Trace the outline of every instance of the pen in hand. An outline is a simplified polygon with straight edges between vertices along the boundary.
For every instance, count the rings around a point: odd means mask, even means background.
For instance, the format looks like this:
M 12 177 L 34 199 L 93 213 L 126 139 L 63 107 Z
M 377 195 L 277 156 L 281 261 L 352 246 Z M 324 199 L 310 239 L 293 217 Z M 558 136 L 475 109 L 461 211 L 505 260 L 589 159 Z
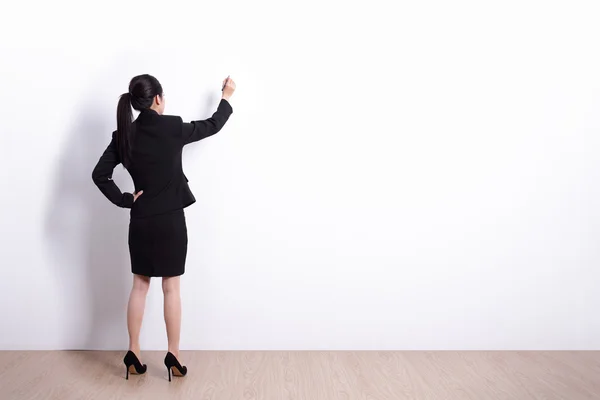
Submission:
M 236 86 L 235 81 L 229 76 L 224 80 L 222 90 L 222 99 L 229 101 L 230 98 L 233 94 L 235 90 Z
M 222 92 L 226 86 L 230 76 L 228 76 L 223 84 L 222 88 Z

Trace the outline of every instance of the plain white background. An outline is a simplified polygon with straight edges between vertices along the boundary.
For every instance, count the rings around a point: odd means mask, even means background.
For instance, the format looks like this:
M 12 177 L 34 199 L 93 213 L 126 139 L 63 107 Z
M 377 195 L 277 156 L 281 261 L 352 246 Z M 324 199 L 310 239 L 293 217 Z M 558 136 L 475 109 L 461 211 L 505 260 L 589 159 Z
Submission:
M 116 103 L 133 75 L 150 72 L 163 83 L 168 112 L 188 120 L 209 118 L 219 102 L 221 81 L 230 73 L 239 86 L 231 102 L 235 112 L 220 134 L 185 148 L 184 167 L 198 202 L 187 210 L 190 245 L 183 283 L 183 349 L 600 349 L 600 222 L 599 159 L 600 99 L 599 6 L 594 1 L 488 1 L 372 1 L 230 2 L 14 2 L 0 15 L 0 85 L 1 256 L 0 349 L 126 349 L 125 308 L 131 279 L 127 245 L 128 212 L 109 203 L 92 183 L 91 172 L 115 128 Z M 166 349 L 160 281 L 152 281 L 142 333 L 142 349 Z M 119 166 L 114 177 L 124 192 L 133 189 L 128 174 Z

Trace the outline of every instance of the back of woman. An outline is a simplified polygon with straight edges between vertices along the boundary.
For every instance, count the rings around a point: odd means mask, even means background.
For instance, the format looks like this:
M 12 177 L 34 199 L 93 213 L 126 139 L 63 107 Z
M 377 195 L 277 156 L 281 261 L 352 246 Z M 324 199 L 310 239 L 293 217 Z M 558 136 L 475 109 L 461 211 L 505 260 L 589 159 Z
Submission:
M 187 206 L 181 199 L 182 186 L 184 182 L 181 157 L 183 146 L 180 139 L 181 123 L 177 117 L 164 116 L 148 111 L 142 111 L 132 127 L 133 132 L 131 158 L 130 164 L 127 169 L 132 178 L 136 192 L 143 191 L 143 195 L 132 205 L 131 214 L 132 218 L 143 217 L 160 214 Z
M 225 92 L 215 113 L 208 119 L 184 123 L 180 116 L 164 115 L 165 102 L 161 86 L 157 79 L 149 75 L 140 75 L 132 79 L 129 91 L 121 96 L 117 110 L 117 130 L 113 134 L 112 140 L 93 171 L 93 180 L 108 199 L 118 206 L 131 209 L 132 218 L 145 217 L 182 209 L 194 203 L 195 198 L 190 189 L 182 167 L 182 148 L 187 144 L 212 136 L 220 131 L 233 111 L 229 101 L 229 97 Z M 122 193 L 112 180 L 113 170 L 119 163 L 123 164 L 132 177 L 136 194 Z M 140 112 L 138 118 L 132 124 L 132 107 Z
M 168 351 L 164 361 L 171 381 L 171 373 L 177 376 L 186 376 L 187 368 L 179 363 L 179 343 L 181 319 L 181 302 L 179 290 L 179 277 L 184 274 L 188 240 L 184 209 L 196 201 L 190 189 L 182 168 L 182 150 L 185 145 L 211 136 L 220 131 L 233 111 L 229 100 L 235 89 L 235 83 L 229 77 L 223 81 L 223 94 L 217 109 L 210 118 L 186 123 L 178 116 L 164 115 L 165 102 L 162 87 L 155 77 L 148 75 L 138 75 L 131 80 L 128 92 L 121 96 L 117 109 L 117 127 L 108 146 L 100 158 L 92 174 L 93 181 L 104 195 L 116 206 L 131 209 L 128 240 L 132 271 L 134 278 L 127 311 L 130 342 L 129 349 L 123 361 L 126 366 L 126 375 L 144 373 L 147 367 L 139 361 L 140 353 L 139 337 L 146 299 L 151 277 L 162 277 L 165 321 L 167 327 Z M 114 168 L 122 163 L 130 174 L 134 183 L 134 193 L 123 193 L 112 179 Z M 141 112 L 133 123 L 132 107 Z

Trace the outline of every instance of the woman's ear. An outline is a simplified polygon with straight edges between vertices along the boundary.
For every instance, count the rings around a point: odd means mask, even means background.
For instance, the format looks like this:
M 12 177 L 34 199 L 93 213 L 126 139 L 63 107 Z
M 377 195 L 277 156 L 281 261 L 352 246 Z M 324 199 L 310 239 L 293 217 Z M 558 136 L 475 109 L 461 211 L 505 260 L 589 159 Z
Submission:
M 154 100 L 156 105 L 160 106 L 163 102 L 163 99 L 161 95 L 156 95 Z

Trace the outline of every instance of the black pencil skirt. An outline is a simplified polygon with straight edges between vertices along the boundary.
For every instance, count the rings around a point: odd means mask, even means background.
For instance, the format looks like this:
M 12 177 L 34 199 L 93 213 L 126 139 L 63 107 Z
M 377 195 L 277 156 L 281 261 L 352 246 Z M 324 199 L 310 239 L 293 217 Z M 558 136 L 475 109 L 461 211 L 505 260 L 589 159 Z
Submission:
M 185 216 L 183 208 L 175 211 L 158 215 L 130 219 L 128 238 L 132 273 L 152 277 L 163 277 L 178 276 L 184 274 L 188 240 Z

